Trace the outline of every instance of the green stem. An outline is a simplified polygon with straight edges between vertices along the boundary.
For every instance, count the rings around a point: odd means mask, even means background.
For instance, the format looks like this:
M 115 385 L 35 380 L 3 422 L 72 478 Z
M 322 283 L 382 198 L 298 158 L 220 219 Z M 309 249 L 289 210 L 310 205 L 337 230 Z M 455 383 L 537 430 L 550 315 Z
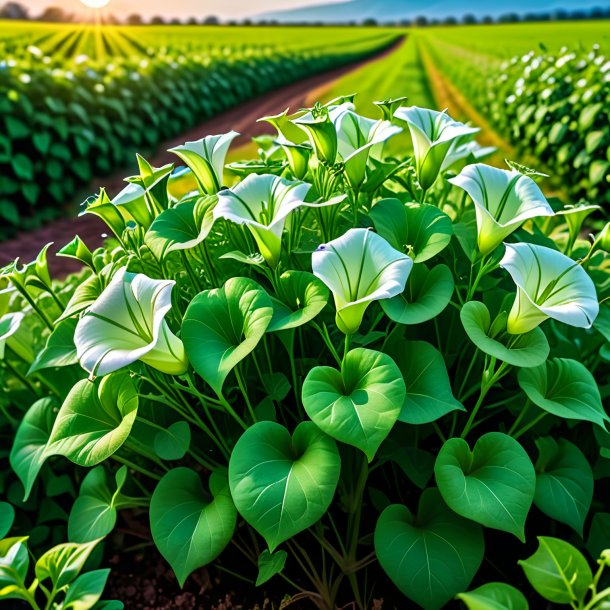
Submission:
M 510 436 L 512 436 L 514 432 L 518 429 L 518 427 L 527 413 L 531 404 L 531 402 L 528 398 L 523 408 L 520 412 L 513 424 L 507 433 Z
M 248 397 L 248 393 L 245 384 L 245 382 L 241 374 L 239 368 L 239 364 L 235 368 L 235 374 L 237 381 L 239 387 L 242 394 L 251 418 L 254 424 L 257 422 L 257 418 L 251 403 Z
M 532 428 L 540 422 L 547 414 L 546 412 L 543 412 L 540 414 L 530 422 L 527 424 L 517 432 L 511 436 L 516 440 L 522 436 L 526 432 Z
M 160 481 L 162 477 L 150 471 L 145 468 L 138 465 L 131 461 L 116 454 L 115 454 L 110 457 L 120 463 L 148 477 L 157 481 Z

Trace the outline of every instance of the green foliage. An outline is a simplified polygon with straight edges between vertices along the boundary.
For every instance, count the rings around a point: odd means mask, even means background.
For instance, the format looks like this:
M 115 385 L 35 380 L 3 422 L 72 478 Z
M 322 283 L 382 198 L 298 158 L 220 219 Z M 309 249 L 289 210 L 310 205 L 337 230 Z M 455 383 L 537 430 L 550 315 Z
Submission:
M 472 163 L 475 131 L 442 113 L 404 106 L 404 99 L 379 103 L 380 121 L 355 115 L 351 95 L 290 114 L 265 118 L 280 132 L 258 140 L 258 158 L 233 165 L 234 177 L 222 171 L 233 132 L 185 144 L 190 170 L 153 167 L 138 156 L 139 173 L 115 201 L 102 192 L 84 210 L 103 219 L 115 236 L 95 252 L 76 238 L 60 254 L 79 260 L 87 270 L 59 285 L 49 276 L 46 247 L 32 263 L 8 265 L 0 274 L 0 432 L 12 449 L 1 475 L 0 532 L 9 537 L 0 543 L 0 595 L 40 608 L 113 608 L 99 601 L 108 571 L 80 572 L 102 538 L 114 553 L 123 536 L 111 535 L 126 509 L 151 527 L 152 540 L 183 586 L 192 573 L 209 565 L 323 608 L 370 608 L 380 582 L 390 606 L 416 605 L 432 610 L 457 602 L 475 610 L 539 607 L 542 598 L 580 610 L 602 610 L 609 600 L 603 573 L 610 550 L 606 486 L 610 455 L 607 421 L 610 295 L 607 230 L 587 242 L 579 237 L 590 230 L 590 209 L 551 206 L 534 180 L 540 177 L 519 163 L 504 171 Z M 374 134 L 410 133 L 390 109 L 405 119 L 423 148 L 434 148 L 434 163 L 387 156 Z M 584 536 L 598 567 L 595 573 L 582 554 Z M 524 560 L 540 534 L 539 551 Z M 295 163 L 293 145 L 307 162 Z

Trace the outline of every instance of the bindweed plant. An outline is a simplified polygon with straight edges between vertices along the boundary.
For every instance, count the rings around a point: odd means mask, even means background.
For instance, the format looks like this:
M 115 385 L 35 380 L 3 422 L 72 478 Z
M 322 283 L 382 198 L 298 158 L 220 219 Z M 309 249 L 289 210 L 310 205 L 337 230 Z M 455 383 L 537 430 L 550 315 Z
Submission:
M 278 130 L 275 137 L 259 139 L 259 159 L 223 166 L 234 133 L 208 137 L 173 150 L 187 166 L 155 168 L 139 157 L 140 174 L 114 199 L 103 191 L 83 209 L 104 219 L 113 235 L 104 248 L 93 252 L 77 237 L 59 253 L 80 260 L 87 269 L 68 296 L 49 278 L 45 249 L 31 265 L 14 264 L 2 270 L 0 336 L 7 386 L 32 400 L 24 412 L 5 404 L 6 425 L 16 430 L 9 461 L 27 497 L 38 489 L 51 466 L 71 462 L 79 489 L 65 531 L 71 544 L 86 545 L 110 535 L 122 510 L 147 516 L 154 543 L 183 585 L 192 573 L 206 565 L 325 610 L 347 604 L 363 610 L 381 595 L 393 606 L 434 610 L 451 603 L 475 609 L 540 607 L 540 598 L 581 610 L 605 607 L 610 602 L 604 572 L 608 559 L 610 517 L 603 488 L 610 471 L 610 440 L 603 401 L 609 388 L 610 336 L 608 230 L 587 240 L 584 224 L 596 206 L 567 206 L 542 194 L 539 174 L 511 161 L 505 169 L 486 166 L 473 129 L 435 111 L 405 106 L 405 99 L 379 103 L 379 120 L 358 116 L 350 96 L 294 113 L 263 118 Z M 383 144 L 391 138 L 412 136 L 414 156 L 386 157 Z M 581 551 L 600 563 L 595 576 Z M 33 347 L 41 335 L 47 343 L 35 357 Z

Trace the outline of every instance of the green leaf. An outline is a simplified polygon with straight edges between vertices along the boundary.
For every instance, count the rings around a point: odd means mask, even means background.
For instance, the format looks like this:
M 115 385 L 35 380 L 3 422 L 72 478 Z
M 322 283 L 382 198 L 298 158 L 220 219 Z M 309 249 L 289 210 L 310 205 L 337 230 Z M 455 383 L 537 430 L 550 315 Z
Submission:
M 49 336 L 44 349 L 40 351 L 28 371 L 28 375 L 47 368 L 68 366 L 77 363 L 76 347 L 74 343 L 74 334 L 77 323 L 76 319 L 72 318 L 64 320 L 57 325 Z
M 254 349 L 263 336 L 272 318 L 273 312 L 270 298 L 260 285 L 252 280 L 244 278 L 230 278 L 222 288 L 209 290 L 200 293 L 192 300 L 185 314 L 182 329 L 182 337 L 188 358 L 196 372 L 220 395 L 224 381 L 231 370 Z
M 536 489 L 534 499 L 535 505 L 548 516 L 570 526 L 582 537 L 584 523 L 592 502 L 594 484 L 593 473 L 589 464 L 583 453 L 576 446 L 564 439 L 555 440 L 551 436 L 535 440 L 539 451 L 539 457 L 536 463 Z
M 527 453 L 517 441 L 505 434 L 492 432 L 481 436 L 471 451 L 465 439 L 453 438 L 444 443 L 437 457 L 435 468 L 435 476 L 440 492 L 448 506 L 458 514 L 489 527 L 509 532 L 524 541 L 524 525 L 534 497 L 536 481 L 534 468 Z
M 310 370 L 303 384 L 302 399 L 305 410 L 314 423 L 322 430 L 337 440 L 354 446 L 365 452 L 370 463 L 381 444 L 390 432 L 398 417 L 406 395 L 405 385 L 401 372 L 391 357 L 383 353 L 357 347 L 346 355 L 340 371 L 328 366 L 317 366 Z
M 11 529 L 15 518 L 15 511 L 12 505 L 7 502 L 0 501 L 0 539 L 5 537 Z
M 526 598 L 519 590 L 505 583 L 493 582 L 484 585 L 466 593 L 460 593 L 456 597 L 465 603 L 469 610 L 529 610 L 529 606 Z
M 86 543 L 105 537 L 114 529 L 117 517 L 116 502 L 119 496 L 127 469 L 123 466 L 117 473 L 117 489 L 113 494 L 108 486 L 106 472 L 103 466 L 97 466 L 90 471 L 82 482 L 78 496 L 72 507 L 68 522 L 68 537 L 71 542 Z
M 62 610 L 89 610 L 97 603 L 101 596 L 106 585 L 107 580 L 110 573 L 110 569 L 100 569 L 78 576 L 68 589 L 62 605 Z
M 446 214 L 433 205 L 413 203 L 404 203 L 397 199 L 382 199 L 373 206 L 370 215 L 377 231 L 384 238 L 397 250 L 404 251 L 412 257 L 415 263 L 420 263 L 430 259 L 440 252 L 449 244 L 453 231 L 451 220 Z
M 175 460 L 182 459 L 188 450 L 191 442 L 191 431 L 187 421 L 179 421 L 172 424 L 166 429 L 159 430 L 154 437 L 154 450 L 156 455 L 164 460 Z
M 24 486 L 24 502 L 28 499 L 37 476 L 46 458 L 45 451 L 53 426 L 56 417 L 57 403 L 54 398 L 42 398 L 34 403 L 27 412 L 18 428 L 10 455 L 10 465 Z
M 603 551 L 610 548 L 610 513 L 604 512 L 598 512 L 593 517 L 589 531 L 586 547 L 593 559 L 598 559 Z
M 35 566 L 36 578 L 41 582 L 49 578 L 54 588 L 59 589 L 73 581 L 78 575 L 94 548 L 100 540 L 96 540 L 91 542 L 83 544 L 75 543 L 64 543 L 56 546 L 43 554 L 38 560 Z
M 26 588 L 24 583 L 28 573 L 29 559 L 29 553 L 26 545 L 27 537 L 14 537 L 0 540 L 0 599 L 4 598 L 13 599 L 22 597 L 20 592 Z M 4 591 L 5 588 L 11 588 L 11 590 Z
M 204 489 L 199 474 L 187 468 L 181 467 L 169 471 L 158 484 L 151 499 L 150 510 L 151 532 L 157 548 L 173 569 L 181 587 L 193 571 L 212 562 L 224 549 L 231 539 L 236 525 L 237 513 L 230 495 L 225 474 L 213 473 L 210 478 L 211 497 Z
M 22 180 L 27 181 L 34 179 L 34 167 L 30 158 L 23 154 L 20 153 L 13 156 L 11 163 L 16 176 Z
M 485 304 L 475 301 L 470 301 L 464 305 L 460 313 L 460 317 L 464 328 L 469 338 L 480 350 L 489 355 L 508 364 L 519 367 L 535 367 L 544 363 L 549 355 L 550 348 L 544 332 L 538 328 L 526 333 L 515 336 L 496 330 L 496 324 L 492 325 L 489 312 Z
M 405 291 L 401 294 L 390 299 L 381 300 L 380 305 L 390 319 L 401 324 L 418 324 L 432 319 L 439 315 L 448 305 L 454 290 L 454 282 L 452 273 L 446 265 L 440 264 L 429 270 L 422 264 L 414 266 L 408 279 Z
M 567 542 L 556 538 L 538 536 L 539 546 L 536 552 L 526 560 L 520 560 L 519 563 L 523 569 L 528 580 L 535 590 L 544 598 L 554 603 L 561 604 L 579 603 L 583 601 L 593 578 L 591 570 L 585 558 L 577 549 Z
M 457 410 L 464 411 L 463 405 L 454 397 L 445 363 L 442 354 L 430 344 L 424 341 L 407 341 L 401 340 L 390 344 L 388 351 L 389 355 L 393 357 L 403 376 L 406 386 L 406 398 L 404 402 L 398 419 L 403 422 L 411 424 L 423 424 L 432 422 L 453 411 Z
M 605 429 L 605 423 L 610 420 L 603 407 L 599 390 L 594 377 L 583 364 L 571 359 L 553 358 L 538 367 L 519 371 L 518 378 L 519 385 L 534 404 L 545 411 L 561 418 L 585 421 L 591 422 Z
M 422 493 L 417 516 L 413 515 L 407 507 L 395 504 L 387 507 L 379 517 L 375 530 L 374 538 L 375 550 L 381 566 L 401 592 L 426 610 L 438 610 L 458 593 L 467 588 L 475 575 L 483 559 L 484 547 L 482 527 L 457 515 L 447 507 L 437 489 L 429 488 Z
M 217 196 L 199 196 L 186 199 L 175 207 L 165 210 L 154 220 L 146 234 L 145 241 L 158 258 L 163 258 L 172 251 L 190 249 L 203 242 L 209 234 L 214 223 L 213 210 L 217 202 Z
M 329 296 L 329 291 L 325 285 L 311 273 L 303 271 L 287 271 L 282 274 L 277 285 L 277 298 L 272 298 L 273 308 L 273 317 L 266 331 L 270 332 L 291 329 L 305 324 L 315 318 L 326 306 Z
M 68 394 L 57 416 L 45 453 L 46 457 L 53 455 L 63 455 L 80 466 L 93 466 L 108 458 L 118 450 L 128 437 L 136 417 L 138 406 L 138 396 L 135 384 L 129 375 L 125 373 L 107 375 L 99 382 L 93 382 L 86 379 L 78 382 Z
M 232 496 L 238 511 L 247 522 L 264 537 L 272 553 L 278 545 L 317 522 L 326 512 L 333 498 L 341 469 L 340 457 L 335 442 L 311 422 L 302 422 L 296 428 L 292 437 L 287 429 L 273 421 L 258 422 L 246 430 L 234 447 L 229 464 L 229 480 Z
M 286 551 L 280 550 L 272 553 L 266 548 L 260 555 L 258 559 L 258 566 L 259 570 L 255 586 L 259 586 L 270 580 L 274 576 L 282 572 L 286 563 L 287 555 Z

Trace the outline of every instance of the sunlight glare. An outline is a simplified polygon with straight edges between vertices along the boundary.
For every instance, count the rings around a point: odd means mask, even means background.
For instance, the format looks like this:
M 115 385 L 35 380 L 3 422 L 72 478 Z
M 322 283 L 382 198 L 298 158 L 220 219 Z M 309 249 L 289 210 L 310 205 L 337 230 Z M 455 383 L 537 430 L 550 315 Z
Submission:
M 109 2 L 109 0 L 80 0 L 83 5 L 90 8 L 99 9 L 105 7 Z

